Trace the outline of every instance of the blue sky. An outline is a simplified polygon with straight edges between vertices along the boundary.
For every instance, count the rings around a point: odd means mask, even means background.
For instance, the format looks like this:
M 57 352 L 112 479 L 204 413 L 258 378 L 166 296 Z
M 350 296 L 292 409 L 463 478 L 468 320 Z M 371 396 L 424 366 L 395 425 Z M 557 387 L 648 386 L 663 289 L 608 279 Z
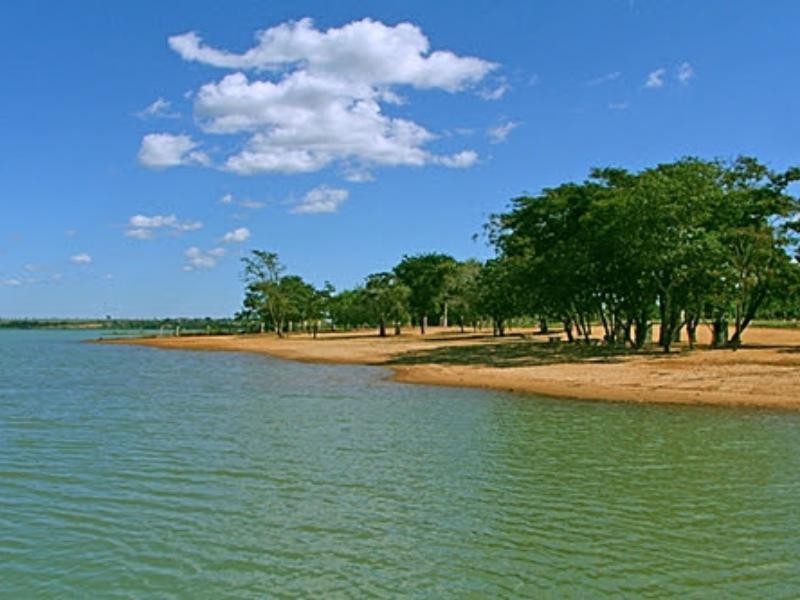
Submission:
M 687 155 L 726 158 L 751 153 L 777 169 L 798 163 L 799 2 L 600 0 L 579 2 L 460 3 L 390 2 L 33 2 L 4 5 L 0 19 L 0 64 L 5 81 L 0 99 L 0 181 L 3 187 L 0 226 L 0 317 L 47 316 L 222 316 L 232 314 L 241 302 L 240 258 L 254 248 L 277 251 L 290 270 L 320 285 L 327 279 L 339 288 L 355 285 L 368 273 L 391 268 L 404 254 L 438 250 L 460 258 L 489 256 L 485 242 L 471 240 L 492 213 L 503 209 L 510 198 L 570 179 L 582 179 L 592 166 L 616 165 L 634 169 Z

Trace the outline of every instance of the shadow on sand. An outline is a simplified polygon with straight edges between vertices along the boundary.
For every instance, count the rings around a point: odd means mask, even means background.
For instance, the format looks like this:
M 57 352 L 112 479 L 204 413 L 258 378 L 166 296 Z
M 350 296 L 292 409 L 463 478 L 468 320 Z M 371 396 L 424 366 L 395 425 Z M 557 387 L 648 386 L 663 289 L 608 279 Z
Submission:
M 551 344 L 520 338 L 490 338 L 487 342 L 474 344 L 442 347 L 404 353 L 387 362 L 391 365 L 438 364 L 445 365 L 477 365 L 504 368 L 569 363 L 591 362 L 612 363 L 620 362 L 623 357 L 632 354 L 651 356 L 664 356 L 656 351 L 634 351 L 625 348 L 579 343 L 569 343 Z

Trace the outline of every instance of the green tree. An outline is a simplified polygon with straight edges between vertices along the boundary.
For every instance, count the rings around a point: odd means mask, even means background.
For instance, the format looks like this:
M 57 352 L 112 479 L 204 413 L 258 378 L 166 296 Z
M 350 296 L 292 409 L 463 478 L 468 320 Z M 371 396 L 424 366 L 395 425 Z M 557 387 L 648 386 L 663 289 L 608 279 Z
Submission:
M 456 261 L 451 256 L 439 253 L 429 253 L 412 256 L 404 256 L 401 262 L 395 267 L 394 272 L 400 281 L 409 288 L 409 308 L 416 319 L 422 334 L 425 334 L 430 316 L 437 315 L 443 306 L 447 282 L 456 267 Z
M 395 274 L 386 272 L 368 275 L 363 290 L 363 299 L 372 318 L 378 324 L 380 337 L 386 337 L 386 326 L 388 322 L 394 322 L 396 333 L 399 333 L 399 325 L 406 316 L 408 311 L 407 305 L 410 292 L 407 286 L 401 283 Z

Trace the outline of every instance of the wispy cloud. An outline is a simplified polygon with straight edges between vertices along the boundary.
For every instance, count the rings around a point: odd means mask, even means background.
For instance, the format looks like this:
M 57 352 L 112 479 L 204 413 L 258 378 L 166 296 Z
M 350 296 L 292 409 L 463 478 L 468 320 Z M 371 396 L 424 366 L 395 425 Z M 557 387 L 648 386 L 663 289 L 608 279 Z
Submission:
M 128 225 L 124 235 L 130 238 L 144 240 L 153 239 L 159 230 L 166 230 L 174 234 L 199 230 L 204 226 L 201 221 L 180 221 L 174 214 L 168 215 L 157 215 L 149 216 L 138 214 L 129 218 Z
M 496 144 L 502 143 L 506 141 L 510 133 L 520 125 L 520 123 L 512 121 L 508 121 L 504 123 L 488 129 L 487 134 L 491 143 Z
M 623 101 L 621 102 L 612 102 L 607 105 L 610 110 L 615 110 L 619 111 L 626 110 L 630 107 L 629 101 Z
M 220 197 L 218 203 L 229 206 L 236 206 L 250 210 L 259 210 L 267 206 L 264 202 L 248 198 L 238 199 L 231 193 L 227 193 Z
M 511 90 L 511 85 L 505 77 L 498 77 L 494 85 L 477 91 L 478 96 L 485 100 L 488 100 L 492 101 L 501 99 L 507 92 Z
M 192 271 L 200 269 L 211 269 L 217 266 L 220 259 L 225 256 L 227 252 L 224 248 L 218 247 L 205 251 L 196 246 L 191 246 L 183 253 L 188 263 L 183 266 L 183 271 Z
M 665 84 L 665 77 L 667 72 L 665 68 L 659 68 L 649 73 L 647 78 L 644 84 L 644 87 L 650 89 L 655 89 L 662 88 Z
M 349 195 L 349 190 L 333 188 L 322 185 L 311 190 L 292 208 L 291 212 L 298 214 L 306 214 L 333 213 L 337 211 L 340 205 L 348 199 Z
M 245 241 L 251 237 L 251 233 L 249 229 L 245 227 L 241 227 L 224 234 L 221 240 L 224 243 L 241 243 Z
M 0 286 L 9 287 L 17 287 L 22 285 L 22 283 L 19 279 L 13 278 L 5 279 L 0 280 Z
M 689 85 L 690 80 L 694 78 L 695 74 L 693 67 L 688 62 L 684 62 L 678 67 L 677 74 L 677 78 L 679 82 L 683 85 Z
M 180 114 L 170 110 L 171 106 L 170 102 L 160 97 L 151 104 L 139 112 L 135 113 L 137 117 L 141 119 L 162 118 L 175 119 L 180 118 Z
M 70 257 L 70 261 L 74 264 L 81 265 L 87 265 L 92 263 L 92 257 L 87 253 L 83 252 L 74 255 Z
M 613 71 L 615 72 L 610 72 L 596 78 L 587 81 L 587 86 L 597 86 L 605 84 L 616 80 L 620 78 L 622 74 L 620 71 Z

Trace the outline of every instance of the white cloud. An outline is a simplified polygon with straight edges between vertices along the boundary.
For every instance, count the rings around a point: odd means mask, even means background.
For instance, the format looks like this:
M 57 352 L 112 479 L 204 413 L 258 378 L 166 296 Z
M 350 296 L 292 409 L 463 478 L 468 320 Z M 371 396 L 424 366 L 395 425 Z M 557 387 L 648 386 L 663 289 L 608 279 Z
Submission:
M 240 200 L 235 198 L 234 194 L 228 193 L 219 198 L 219 203 L 230 206 L 235 205 L 250 210 L 259 210 L 265 207 L 265 203 L 260 201 L 248 198 L 244 198 Z
M 168 230 L 175 234 L 184 232 L 200 230 L 203 226 L 202 222 L 198 221 L 180 221 L 174 214 L 170 215 L 157 215 L 149 216 L 138 214 L 129 218 L 128 227 L 125 232 L 126 237 L 143 240 L 153 239 L 155 237 L 157 230 L 162 229 Z
M 629 108 L 630 104 L 626 101 L 621 101 L 623 102 L 612 102 L 608 104 L 608 108 L 611 110 L 625 110 Z
M 85 252 L 70 256 L 70 261 L 75 264 L 82 265 L 87 265 L 92 263 L 92 259 L 90 255 Z
M 655 89 L 663 87 L 665 85 L 665 81 L 666 69 L 660 68 L 649 73 L 644 85 L 645 88 Z
M 238 205 L 244 208 L 252 210 L 258 210 L 264 207 L 264 203 L 256 200 L 250 199 L 245 198 L 238 202 Z
M 163 98 L 159 97 L 151 104 L 141 111 L 136 113 L 136 116 L 141 119 L 158 118 L 168 118 L 172 119 L 181 117 L 179 113 L 170 111 L 171 103 Z
M 18 279 L 12 278 L 8 279 L 0 280 L 0 286 L 14 287 L 21 286 L 22 282 Z
M 519 122 L 508 121 L 497 126 L 488 129 L 487 133 L 490 139 L 491 143 L 496 144 L 501 143 L 506 141 L 509 134 L 521 124 Z
M 78 230 L 76 229 L 68 229 L 65 231 L 65 235 L 68 237 L 74 237 L 78 234 Z
M 374 177 L 369 171 L 362 169 L 350 169 L 345 171 L 344 178 L 348 181 L 354 183 L 364 183 L 374 181 Z
M 223 248 L 214 248 L 208 251 L 204 251 L 194 245 L 185 251 L 184 255 L 187 260 L 187 264 L 183 268 L 184 271 L 190 271 L 198 269 L 210 269 L 215 267 L 218 263 L 220 258 L 224 257 L 227 251 Z
M 152 133 L 144 136 L 142 140 L 138 155 L 139 160 L 142 165 L 149 168 L 164 168 L 191 164 L 210 165 L 210 160 L 207 154 L 196 149 L 199 144 L 186 134 L 176 135 L 165 133 Z
M 478 91 L 478 95 L 485 100 L 500 100 L 511 88 L 511 86 L 506 79 L 501 77 L 502 78 L 498 78 L 496 87 L 483 89 Z
M 250 230 L 245 227 L 241 227 L 229 232 L 228 232 L 222 237 L 221 241 L 224 243 L 241 243 L 245 241 L 250 238 L 251 234 Z
M 272 27 L 256 34 L 256 45 L 240 54 L 207 46 L 195 32 L 169 37 L 169 45 L 185 59 L 223 68 L 272 72 L 269 78 L 261 79 L 236 72 L 201 87 L 195 97 L 195 116 L 203 131 L 214 134 L 244 134 L 249 137 L 243 148 L 226 159 L 222 168 L 238 174 L 314 172 L 338 162 L 356 166 L 359 171 L 370 165 L 396 166 L 401 165 L 449 164 L 454 161 L 433 154 L 424 147 L 436 137 L 422 126 L 407 119 L 387 116 L 382 111 L 382 104 L 396 104 L 403 101 L 394 88 L 401 86 L 459 92 L 479 83 L 499 65 L 474 57 L 462 57 L 448 51 L 431 51 L 429 41 L 418 27 L 406 22 L 391 27 L 368 18 L 324 31 L 316 29 L 309 18 Z M 158 167 L 187 163 L 185 155 L 196 147 L 187 136 L 179 151 L 165 152 L 166 158 L 149 161 Z M 502 78 L 500 86 L 483 94 L 499 98 L 509 86 Z
M 616 80 L 620 78 L 622 74 L 620 71 L 613 71 L 615 72 L 610 72 L 598 77 L 588 81 L 587 84 L 589 86 L 596 86 L 605 84 Z
M 323 185 L 310 190 L 292 210 L 293 213 L 304 214 L 331 213 L 336 212 L 338 208 L 349 196 L 349 192 L 344 189 L 331 188 Z
M 453 155 L 436 157 L 437 164 L 453 168 L 466 168 L 475 164 L 478 159 L 478 154 L 471 150 L 466 150 Z
M 125 230 L 125 236 L 128 237 L 141 240 L 146 240 L 153 239 L 155 235 L 152 229 L 138 228 L 133 228 Z
M 680 83 L 684 85 L 688 85 L 689 81 L 694 77 L 695 73 L 693 67 L 687 62 L 683 62 L 678 68 L 677 77 Z
M 498 65 L 473 57 L 460 57 L 448 51 L 431 52 L 428 39 L 417 26 L 407 23 L 389 26 L 369 18 L 352 22 L 340 28 L 331 28 L 324 32 L 315 28 L 311 19 L 305 18 L 298 21 L 288 22 L 259 32 L 256 36 L 257 45 L 242 54 L 236 54 L 207 47 L 195 32 L 169 37 L 169 45 L 185 59 L 229 69 L 253 69 L 279 71 L 287 66 L 303 62 L 309 74 L 337 74 L 340 78 L 372 85 L 408 84 L 421 89 L 440 88 L 449 91 L 459 91 L 468 85 L 479 81 Z

